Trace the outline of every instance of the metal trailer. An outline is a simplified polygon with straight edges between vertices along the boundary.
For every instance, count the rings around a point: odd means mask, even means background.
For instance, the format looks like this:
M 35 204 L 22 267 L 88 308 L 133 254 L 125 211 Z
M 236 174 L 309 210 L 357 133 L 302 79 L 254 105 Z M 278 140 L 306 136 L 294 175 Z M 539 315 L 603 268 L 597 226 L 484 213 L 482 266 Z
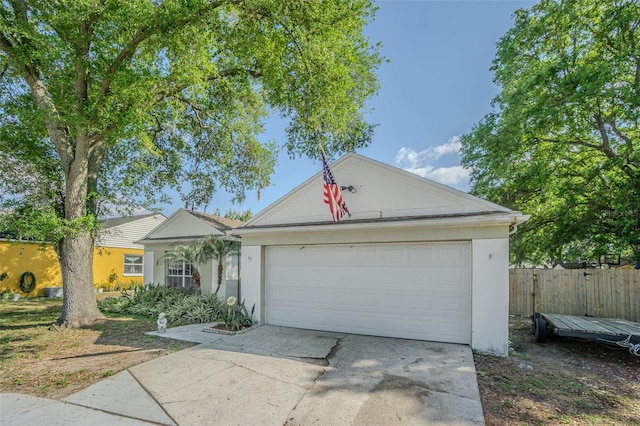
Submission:
M 640 324 L 622 319 L 603 318 L 555 314 L 536 313 L 532 314 L 532 329 L 536 342 L 543 343 L 549 334 L 554 334 L 560 336 L 584 339 L 612 346 L 628 348 L 633 355 L 640 356 Z

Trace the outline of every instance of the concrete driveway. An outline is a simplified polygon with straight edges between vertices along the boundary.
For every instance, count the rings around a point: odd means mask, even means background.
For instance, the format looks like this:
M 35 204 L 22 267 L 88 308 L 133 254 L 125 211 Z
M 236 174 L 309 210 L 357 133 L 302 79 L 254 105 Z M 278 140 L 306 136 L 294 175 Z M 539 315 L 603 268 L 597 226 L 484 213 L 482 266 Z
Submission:
M 90 387 L 65 399 L 66 404 L 118 415 L 134 424 L 144 423 L 188 425 L 376 425 L 411 424 L 446 425 L 483 425 L 484 421 L 471 351 L 468 346 L 334 333 L 269 326 L 261 326 L 242 334 L 227 336 L 202 332 L 200 325 L 171 330 L 165 336 L 205 342 L 197 346 L 139 365 Z

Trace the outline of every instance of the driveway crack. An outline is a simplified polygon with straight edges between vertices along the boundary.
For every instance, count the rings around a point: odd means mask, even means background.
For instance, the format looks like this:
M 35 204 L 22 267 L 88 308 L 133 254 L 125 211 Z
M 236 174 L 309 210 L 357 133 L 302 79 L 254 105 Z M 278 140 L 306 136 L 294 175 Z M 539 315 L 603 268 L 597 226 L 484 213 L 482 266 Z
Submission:
M 296 409 L 300 403 L 305 397 L 316 385 L 318 381 L 326 372 L 328 368 L 323 368 L 321 372 L 317 375 L 310 387 L 306 389 L 292 408 L 288 414 L 284 426 L 289 426 L 294 424 L 294 420 L 291 416 Z M 337 338 L 335 343 L 332 347 L 327 355 L 324 359 L 326 363 L 326 367 L 330 365 L 330 360 L 334 358 L 339 350 L 341 346 L 341 341 L 345 336 Z M 321 358 L 312 358 L 315 359 L 323 359 Z

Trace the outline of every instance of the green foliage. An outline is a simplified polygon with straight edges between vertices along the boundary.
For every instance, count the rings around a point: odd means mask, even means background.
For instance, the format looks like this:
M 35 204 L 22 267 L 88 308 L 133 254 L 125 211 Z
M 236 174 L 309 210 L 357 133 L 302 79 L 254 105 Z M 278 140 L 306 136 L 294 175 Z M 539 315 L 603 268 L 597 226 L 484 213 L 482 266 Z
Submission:
M 200 323 L 211 322 L 215 320 L 219 314 L 221 304 L 217 298 L 204 298 L 206 297 L 192 295 L 184 299 L 180 307 L 184 312 L 182 317 L 184 321 L 191 323 Z
M 117 298 L 110 297 L 98 302 L 98 306 L 103 312 L 118 313 L 127 313 L 157 318 L 160 312 L 164 312 L 169 323 L 175 325 L 181 324 L 210 322 L 217 321 L 223 311 L 223 305 L 215 295 L 194 295 L 182 290 L 160 285 L 137 286 L 132 293 L 124 292 Z
M 174 265 L 183 263 L 191 265 L 192 281 L 197 292 L 201 292 L 200 270 L 207 262 L 210 258 L 200 239 L 189 244 L 179 243 L 172 244 L 171 251 L 164 254 L 157 262 L 162 262 L 166 261 L 170 264 Z
M 493 68 L 496 83 L 503 89 L 494 100 L 496 111 L 488 115 L 468 134 L 463 137 L 463 165 L 472 168 L 473 193 L 531 215 L 531 219 L 520 227 L 513 240 L 513 261 L 538 263 L 595 259 L 603 253 L 620 253 L 624 256 L 640 258 L 640 70 L 640 5 L 637 1 L 543 0 L 530 9 L 517 11 L 514 25 L 499 42 Z
M 369 0 L 301 2 L 274 0 L 244 2 L 199 0 L 151 2 L 147 0 L 104 2 L 91 0 L 82 2 L 37 2 L 3 3 L 0 15 L 0 111 L 5 119 L 0 127 L 1 164 L 9 176 L 5 202 L 25 202 L 63 217 L 64 201 L 71 159 L 83 154 L 90 162 L 85 201 L 90 205 L 107 200 L 123 202 L 119 194 L 142 196 L 153 203 L 166 185 L 178 189 L 188 205 L 205 205 L 220 187 L 242 201 L 247 190 L 268 187 L 279 147 L 273 142 L 262 142 L 257 136 L 264 131 L 264 120 L 271 110 L 291 119 L 287 148 L 292 155 L 318 156 L 315 143 L 324 141 L 331 154 L 353 150 L 370 142 L 370 126 L 364 122 L 365 101 L 379 90 L 375 71 L 383 59 L 362 32 L 376 10 Z
M 45 208 L 41 209 L 35 208 L 31 205 L 22 205 L 13 209 L 7 210 L 4 214 L 0 213 L 0 228 L 12 238 L 18 240 L 37 241 L 43 243 L 56 243 L 66 237 L 72 237 L 83 231 L 87 231 L 94 234 L 101 228 L 101 224 L 93 214 L 70 220 L 61 217 L 52 209 Z
M 128 298 L 120 297 L 109 297 L 102 300 L 98 301 L 98 306 L 102 312 L 121 313 L 125 312 L 127 307 L 130 306 L 130 301 Z
M 243 302 L 238 304 L 235 297 L 228 298 L 227 303 L 222 303 L 215 294 L 205 295 L 198 295 L 190 294 L 182 290 L 160 285 L 148 285 L 135 288 L 132 294 L 125 292 L 118 298 L 110 297 L 98 302 L 99 308 L 106 313 L 126 313 L 156 318 L 163 311 L 166 315 L 167 321 L 173 325 L 214 322 L 221 322 L 231 330 L 237 331 L 253 325 L 253 316 L 255 305 L 249 314 Z
M 227 299 L 226 305 L 223 308 L 220 316 L 217 320 L 222 321 L 227 328 L 233 331 L 237 331 L 249 327 L 253 326 L 253 316 L 255 305 L 252 308 L 251 313 L 248 312 L 243 302 L 238 304 L 236 298 L 232 296 Z
M 221 286 L 223 277 L 224 261 L 230 256 L 237 255 L 240 251 L 240 241 L 224 240 L 213 235 L 209 235 L 202 238 L 202 243 L 207 251 L 207 256 L 216 261 L 218 265 L 217 268 L 217 284 L 215 292 L 217 294 Z
M 123 281 L 118 279 L 117 280 L 106 282 L 97 282 L 93 284 L 96 289 L 103 289 L 107 291 L 126 291 L 133 290 L 137 287 L 140 286 L 139 282 L 133 279 L 127 281 Z
M 242 202 L 247 191 L 267 188 L 281 147 L 261 138 L 268 113 L 278 113 L 289 120 L 287 147 L 290 156 L 305 155 L 319 157 L 317 142 L 323 142 L 328 152 L 334 155 L 366 146 L 370 142 L 373 126 L 365 122 L 366 101 L 379 91 L 376 70 L 383 59 L 364 34 L 364 26 L 374 18 L 375 8 L 371 0 L 292 1 L 288 0 L 215 1 L 209 0 L 84 0 L 38 1 L 29 0 L 0 2 L 0 169 L 0 217 L 12 211 L 19 215 L 4 222 L 17 235 L 58 244 L 60 256 L 74 257 L 61 262 L 67 289 L 61 322 L 69 325 L 93 322 L 98 311 L 79 295 L 87 292 L 91 281 L 91 226 L 110 203 L 126 214 L 135 203 L 149 206 L 164 199 L 163 190 L 175 188 L 189 206 L 206 205 L 220 188 Z
M 218 208 L 214 214 L 216 215 L 225 217 L 226 218 L 243 222 L 247 221 L 253 217 L 253 214 L 250 209 L 243 212 L 241 212 L 233 210 L 229 210 L 223 215 L 221 215 L 221 214 Z
M 193 283 L 199 293 L 201 285 L 200 280 L 200 270 L 206 263 L 213 259 L 218 263 L 217 286 L 215 293 L 218 293 L 222 281 L 223 265 L 224 260 L 229 256 L 239 253 L 240 247 L 240 243 L 236 241 L 224 240 L 214 235 L 207 235 L 188 244 L 178 243 L 173 245 L 171 251 L 162 256 L 159 261 L 167 261 L 173 263 L 178 263 L 183 262 L 191 265 L 192 269 Z

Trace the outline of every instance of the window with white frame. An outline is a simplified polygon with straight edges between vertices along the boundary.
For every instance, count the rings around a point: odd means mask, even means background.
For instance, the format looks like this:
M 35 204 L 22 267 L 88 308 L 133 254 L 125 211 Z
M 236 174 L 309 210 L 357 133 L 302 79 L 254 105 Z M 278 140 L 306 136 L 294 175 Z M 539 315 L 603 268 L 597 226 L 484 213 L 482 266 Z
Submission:
M 167 262 L 167 267 L 166 284 L 171 287 L 176 288 L 188 288 L 192 287 L 192 268 L 191 264 L 183 262 Z
M 143 276 L 143 254 L 124 254 L 124 263 L 123 270 L 125 276 Z

